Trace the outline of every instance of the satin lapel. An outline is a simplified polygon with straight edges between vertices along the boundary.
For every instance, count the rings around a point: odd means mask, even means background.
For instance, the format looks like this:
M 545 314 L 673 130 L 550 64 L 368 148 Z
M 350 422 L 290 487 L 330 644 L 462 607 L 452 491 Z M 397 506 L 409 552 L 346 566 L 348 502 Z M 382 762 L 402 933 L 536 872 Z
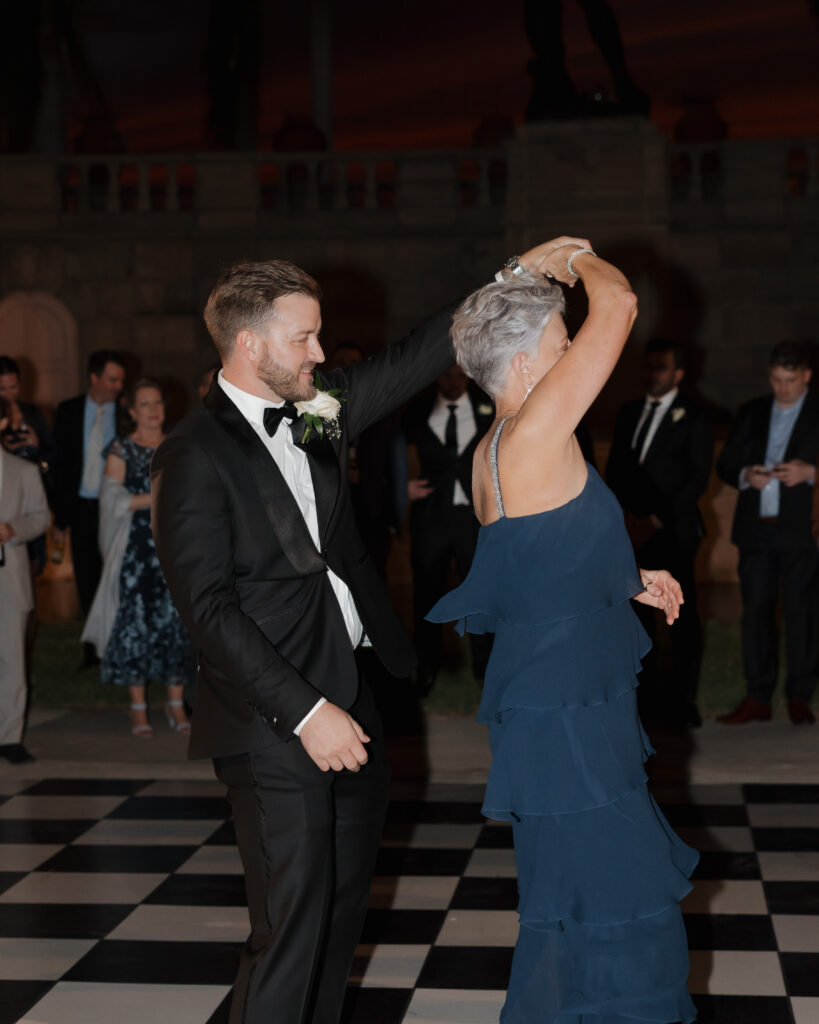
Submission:
M 340 476 L 339 461 L 331 443 L 326 437 L 320 438 L 313 435 L 303 444 L 296 442 L 307 455 L 315 495 L 319 534 L 322 544 L 339 495 L 340 485 Z
M 758 408 L 754 410 L 755 421 L 752 433 L 753 440 L 752 457 L 752 462 L 760 464 L 765 463 L 770 426 L 771 413 L 774 399 L 772 395 L 769 400 L 760 403 Z
M 215 378 L 204 404 L 240 448 L 248 460 L 252 478 L 264 506 L 268 520 L 286 556 L 297 572 L 307 574 L 323 571 L 323 561 L 313 541 L 300 510 L 276 463 L 258 436 L 236 407 L 227 397 Z

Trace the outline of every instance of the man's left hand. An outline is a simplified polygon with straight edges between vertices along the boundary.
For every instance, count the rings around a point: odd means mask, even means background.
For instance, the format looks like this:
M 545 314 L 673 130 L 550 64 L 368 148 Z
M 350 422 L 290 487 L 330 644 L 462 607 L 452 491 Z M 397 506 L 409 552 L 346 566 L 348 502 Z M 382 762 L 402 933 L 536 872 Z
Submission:
M 813 483 L 815 471 L 815 465 L 797 458 L 790 461 L 777 464 L 772 471 L 772 475 L 788 487 L 803 483 Z
M 14 528 L 8 523 L 0 523 L 0 544 L 7 544 L 15 535 Z

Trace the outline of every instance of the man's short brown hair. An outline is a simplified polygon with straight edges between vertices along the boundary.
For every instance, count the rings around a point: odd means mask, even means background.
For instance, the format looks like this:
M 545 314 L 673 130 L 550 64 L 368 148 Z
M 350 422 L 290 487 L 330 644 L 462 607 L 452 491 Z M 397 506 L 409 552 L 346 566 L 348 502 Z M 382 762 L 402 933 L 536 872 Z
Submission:
M 233 351 L 237 334 L 243 329 L 261 331 L 265 323 L 274 313 L 274 305 L 277 299 L 287 294 L 303 294 L 320 301 L 321 295 L 317 282 L 301 268 L 286 260 L 271 260 L 262 262 L 241 261 L 223 271 L 209 297 L 204 312 L 205 323 L 224 362 Z
M 813 356 L 812 346 L 807 342 L 797 339 L 789 339 L 780 342 L 772 349 L 769 358 L 769 370 L 778 367 L 792 371 L 804 371 L 812 368 Z

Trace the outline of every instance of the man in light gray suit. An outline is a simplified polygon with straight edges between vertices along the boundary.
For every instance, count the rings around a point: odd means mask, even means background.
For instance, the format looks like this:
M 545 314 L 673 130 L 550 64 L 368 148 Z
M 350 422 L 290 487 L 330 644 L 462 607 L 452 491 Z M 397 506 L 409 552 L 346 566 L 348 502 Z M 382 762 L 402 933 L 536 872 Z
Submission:
M 33 588 L 26 542 L 44 533 L 50 525 L 50 515 L 38 466 L 11 454 L 0 445 L 0 756 L 14 765 L 34 760 L 22 742 L 26 700 L 25 655 L 25 636 L 27 617 L 33 606 Z M 4 399 L 0 399 L 0 435 L 8 426 L 8 406 Z

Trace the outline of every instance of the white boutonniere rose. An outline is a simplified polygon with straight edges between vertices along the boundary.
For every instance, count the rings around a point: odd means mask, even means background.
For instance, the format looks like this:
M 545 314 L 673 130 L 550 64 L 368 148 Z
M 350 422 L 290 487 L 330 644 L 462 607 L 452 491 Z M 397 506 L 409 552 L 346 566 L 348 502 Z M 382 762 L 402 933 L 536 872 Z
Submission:
M 477 410 L 478 414 L 483 415 L 492 415 L 493 411 L 493 406 L 488 403 L 482 403 L 477 406 Z
M 686 409 L 677 407 L 671 411 L 671 415 L 672 423 L 676 423 L 680 421 L 686 414 Z
M 341 434 L 341 428 L 338 419 L 341 408 L 341 401 L 338 397 L 341 393 L 338 388 L 326 390 L 322 388 L 323 383 L 317 371 L 315 375 L 316 395 L 311 399 L 293 403 L 305 423 L 305 429 L 301 439 L 302 444 L 307 442 L 314 431 L 320 437 L 326 436 L 332 439 L 337 439 Z

